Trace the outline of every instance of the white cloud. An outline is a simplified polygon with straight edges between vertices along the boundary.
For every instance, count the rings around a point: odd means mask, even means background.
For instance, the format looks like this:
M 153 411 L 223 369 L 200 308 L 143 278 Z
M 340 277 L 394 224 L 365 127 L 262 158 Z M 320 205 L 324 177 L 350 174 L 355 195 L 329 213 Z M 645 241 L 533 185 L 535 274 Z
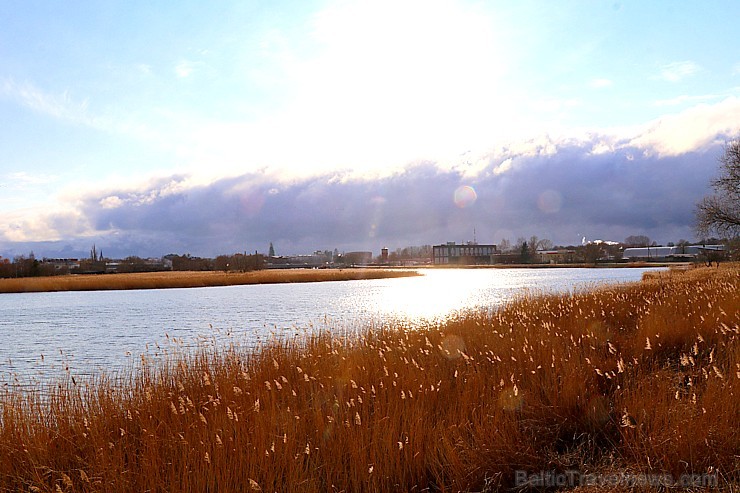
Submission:
M 589 82 L 589 86 L 592 88 L 598 89 L 610 87 L 613 85 L 613 81 L 609 79 L 603 78 L 594 78 Z
M 202 60 L 182 59 L 174 66 L 174 71 L 176 76 L 181 79 L 187 78 L 197 73 L 212 73 L 213 68 L 209 64 Z M 205 55 L 208 53 L 200 50 L 197 55 Z
M 115 195 L 111 195 L 100 200 L 99 203 L 102 208 L 105 209 L 117 208 L 124 204 L 124 201 L 119 197 Z
M 507 158 L 494 168 L 493 173 L 496 175 L 500 175 L 505 173 L 511 169 L 513 164 L 513 159 L 511 158 Z
M 190 76 L 193 72 L 195 68 L 195 63 L 187 60 L 183 60 L 178 63 L 175 67 L 175 71 L 176 75 L 180 78 L 186 78 Z
M 719 98 L 719 95 L 700 95 L 692 96 L 686 95 L 682 95 L 677 97 L 669 99 L 664 99 L 655 101 L 654 105 L 658 107 L 669 106 L 676 106 L 681 105 L 687 103 L 693 103 L 707 101 Z
M 36 173 L 34 174 L 23 171 L 7 173 L 3 176 L 3 185 L 11 188 L 22 189 L 28 187 L 48 184 L 57 181 L 59 177 L 49 174 L 40 174 Z
M 678 113 L 662 117 L 644 125 L 629 143 L 649 151 L 653 151 L 660 155 L 677 155 L 711 145 L 718 136 L 733 136 L 740 132 L 740 122 L 736 119 L 740 111 L 740 99 L 736 97 L 730 97 L 714 105 L 703 104 L 689 108 Z
M 73 236 L 85 236 L 91 231 L 80 211 L 72 207 L 57 204 L 52 208 L 48 206 L 41 206 L 9 212 L 4 212 L 0 219 L 0 240 L 11 242 L 42 241 L 54 241 Z M 50 212 L 51 208 L 55 212 Z
M 181 152 L 194 162 L 208 163 L 203 170 L 187 176 L 167 177 L 162 174 L 148 178 L 131 176 L 118 182 L 76 184 L 60 194 L 54 203 L 39 209 L 4 212 L 0 225 L 0 237 L 10 241 L 52 240 L 96 233 L 87 224 L 79 211 L 80 204 L 96 204 L 100 211 L 114 211 L 119 208 L 134 207 L 145 208 L 161 202 L 164 197 L 185 195 L 204 188 L 226 176 L 236 176 L 262 168 L 262 176 L 271 183 L 268 189 L 280 189 L 278 184 L 327 171 L 329 167 L 313 169 L 288 176 L 265 164 L 275 162 L 271 152 L 282 158 L 291 155 L 283 149 L 291 148 L 299 165 L 322 154 L 321 150 L 336 143 L 341 152 L 334 155 L 329 147 L 327 155 L 337 158 L 366 153 L 374 156 L 372 146 L 383 147 L 374 133 L 360 136 L 366 147 L 352 148 L 341 140 L 343 134 L 329 134 L 313 144 L 309 139 L 286 142 L 285 134 L 279 133 L 283 120 L 274 120 L 272 128 L 261 128 L 253 124 L 213 122 L 208 126 L 193 122 L 183 124 L 182 128 L 194 132 Z M 504 177 L 519 169 L 522 158 L 548 159 L 569 146 L 590 150 L 589 156 L 609 158 L 610 153 L 630 152 L 627 160 L 639 163 L 644 155 L 673 156 L 706 148 L 724 136 L 735 135 L 740 129 L 736 116 L 740 113 L 740 97 L 730 97 L 713 104 L 702 104 L 637 126 L 586 132 L 572 129 L 561 129 L 548 133 L 537 133 L 538 137 L 501 139 L 495 134 L 490 135 L 486 148 L 473 148 L 470 153 L 456 153 L 449 159 L 430 157 L 439 169 L 453 171 L 467 177 L 483 176 L 487 172 Z M 5 175 L 2 179 L 31 184 L 47 178 L 19 172 Z M 375 173 L 374 178 L 389 176 L 413 162 L 396 159 L 394 168 L 382 168 L 385 174 Z M 338 175 L 345 177 L 367 176 L 368 167 L 355 166 L 356 173 Z M 49 210 L 66 210 L 63 222 Z M 213 153 L 220 147 L 225 148 L 223 154 Z M 687 95 L 682 101 L 692 102 Z M 317 129 L 305 128 L 307 133 Z M 253 156 L 247 162 L 244 156 Z M 643 151 L 634 153 L 635 147 Z
M 632 160 L 619 147 L 602 154 L 591 152 L 602 138 L 595 136 L 579 144 L 539 145 L 540 151 L 529 155 L 512 155 L 504 161 L 490 161 L 486 171 L 476 176 L 467 176 L 459 170 L 440 170 L 430 163 L 410 167 L 397 176 L 368 180 L 327 175 L 281 184 L 254 174 L 217 181 L 209 186 L 184 189 L 171 199 L 161 193 L 168 183 L 154 183 L 136 190 L 90 194 L 79 207 L 82 216 L 99 229 L 92 232 L 104 238 L 105 249 L 127 254 L 157 255 L 167 251 L 194 251 L 212 255 L 235 249 L 246 233 L 252 244 L 266 246 L 271 240 L 296 253 L 327 247 L 374 248 L 379 244 L 420 244 L 446 237 L 459 237 L 477 224 L 479 235 L 488 237 L 504 228 L 515 232 L 514 237 L 535 231 L 558 242 L 571 242 L 585 232 L 588 237 L 622 238 L 635 231 L 646 231 L 650 236 L 674 240 L 690 234 L 694 203 L 706 191 L 704 166 L 715 158 L 701 150 L 684 156 L 668 156 L 655 159 L 631 149 Z M 453 198 L 462 185 L 472 188 L 481 199 L 468 205 L 461 216 Z M 69 214 L 63 218 L 49 217 L 56 229 L 67 231 L 84 223 Z M 122 198 L 119 207 L 101 208 L 100 202 L 111 197 Z M 114 235 L 127 239 L 122 244 Z M 610 207 L 595 206 L 609 202 Z
M 581 106 L 582 104 L 581 100 L 574 98 L 567 99 L 544 99 L 532 101 L 530 104 L 531 108 L 539 112 L 558 113 L 562 112 Z
M 714 104 L 700 104 L 672 114 L 668 114 L 640 125 L 600 129 L 596 131 L 579 131 L 575 129 L 564 129 L 557 133 L 552 132 L 524 140 L 510 141 L 501 146 L 492 147 L 485 153 L 490 162 L 503 164 L 494 168 L 494 172 L 498 174 L 507 172 L 514 167 L 510 157 L 553 156 L 562 148 L 577 146 L 591 149 L 590 154 L 595 156 L 618 152 L 636 147 L 643 150 L 646 155 L 675 156 L 694 151 L 705 149 L 714 144 L 720 139 L 740 133 L 740 123 L 735 115 L 740 114 L 740 97 L 728 97 Z M 697 97 L 685 97 L 680 101 L 708 100 L 719 96 L 708 95 Z M 627 160 L 636 160 L 631 151 L 627 156 Z M 468 159 L 477 159 L 474 155 Z
M 631 230 L 650 227 L 673 240 L 690 232 L 691 206 L 684 203 L 674 218 L 674 195 L 688 189 L 694 196 L 703 190 L 692 163 L 720 137 L 740 130 L 732 116 L 740 113 L 740 99 L 730 98 L 713 105 L 703 105 L 636 127 L 595 133 L 552 135 L 494 146 L 488 155 L 464 152 L 465 165 L 444 169 L 444 163 L 412 166 L 396 176 L 365 179 L 338 174 L 288 181 L 260 174 L 217 180 L 206 186 L 191 177 L 171 176 L 101 190 L 100 184 L 94 189 L 67 195 L 56 206 L 5 213 L 0 220 L 0 239 L 9 242 L 66 240 L 107 234 L 110 242 L 116 232 L 131 238 L 152 234 L 158 239 L 146 247 L 172 251 L 167 240 L 188 249 L 205 248 L 203 239 L 217 234 L 219 248 L 230 248 L 234 229 L 246 228 L 266 244 L 276 238 L 308 249 L 328 246 L 320 242 L 363 241 L 360 230 L 367 221 L 367 201 L 386 200 L 397 205 L 388 208 L 404 214 L 387 221 L 381 241 L 406 241 L 396 237 L 414 229 L 414 242 L 451 234 L 446 225 L 455 224 L 423 208 L 444 208 L 437 198 L 465 183 L 474 187 L 485 200 L 476 202 L 476 207 L 487 207 L 486 217 L 492 231 L 503 228 L 538 228 L 548 235 L 546 222 L 533 223 L 541 212 L 548 219 L 562 214 L 569 219 L 553 231 L 562 235 L 569 228 L 592 229 L 600 235 L 626 236 Z M 611 193 L 621 213 L 596 217 L 604 210 L 588 205 Z M 658 219 L 634 212 L 648 200 L 661 211 Z M 335 201 L 342 204 L 343 216 L 338 219 L 327 212 Z M 307 200 L 306 190 L 332 200 Z M 635 179 L 644 177 L 651 184 L 635 188 Z M 642 205 L 631 207 L 633 194 L 641 195 Z M 663 172 L 651 175 L 644 172 L 660 164 Z M 675 233 L 662 224 L 670 217 Z M 644 191 L 657 186 L 663 191 L 654 194 Z M 131 245 L 122 245 L 125 254 L 132 254 Z M 653 155 L 666 160 L 659 162 L 644 158 Z M 692 158 L 680 154 L 699 150 Z M 348 232 L 341 229 L 347 224 L 353 225 Z M 682 166 L 675 177 L 673 166 Z M 155 250 L 146 254 L 162 254 Z
M 655 79 L 664 80 L 670 82 L 678 82 L 686 78 L 694 75 L 700 71 L 701 67 L 693 61 L 680 61 L 666 64 L 660 67 L 660 73 L 651 79 Z
M 56 94 L 46 92 L 29 83 L 18 83 L 9 77 L 0 81 L 0 94 L 10 98 L 18 103 L 39 113 L 60 119 L 101 129 L 105 123 L 102 119 L 91 116 L 88 111 L 88 100 L 78 101 L 73 98 L 68 91 Z
M 614 147 L 604 140 L 595 142 L 591 150 L 591 155 L 597 155 L 611 153 L 615 151 Z
M 137 64 L 136 68 L 140 74 L 148 76 L 153 74 L 151 65 L 147 64 Z

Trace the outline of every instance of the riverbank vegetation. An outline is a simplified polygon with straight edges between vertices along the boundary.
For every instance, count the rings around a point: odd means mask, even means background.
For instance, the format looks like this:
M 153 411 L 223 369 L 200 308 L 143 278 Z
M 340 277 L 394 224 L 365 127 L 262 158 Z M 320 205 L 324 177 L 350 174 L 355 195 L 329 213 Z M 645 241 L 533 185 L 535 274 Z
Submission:
M 459 315 L 444 323 L 411 330 L 403 326 L 369 327 L 364 333 L 342 336 L 325 332 L 293 340 L 277 340 L 255 351 L 228 348 L 178 356 L 157 364 L 146 364 L 124 377 L 101 376 L 88 383 L 68 378 L 46 393 L 6 390 L 0 398 L 0 491 L 493 491 L 504 488 L 537 489 L 558 474 L 568 474 L 576 484 L 584 478 L 650 478 L 640 489 L 663 491 L 667 481 L 688 477 L 716 489 L 740 484 L 740 269 L 736 264 L 651 275 L 638 284 L 603 287 L 590 292 L 520 298 L 497 310 Z M 624 481 L 612 489 L 629 489 Z
M 124 273 L 100 275 L 88 274 L 45 277 L 37 277 L 6 279 L 0 279 L 0 293 L 68 291 L 114 290 L 149 289 L 180 288 L 260 284 L 331 281 L 392 278 L 419 275 L 412 271 L 398 270 L 353 268 L 351 269 L 303 269 L 265 270 L 246 272 L 187 272 L 173 271 L 138 273 Z

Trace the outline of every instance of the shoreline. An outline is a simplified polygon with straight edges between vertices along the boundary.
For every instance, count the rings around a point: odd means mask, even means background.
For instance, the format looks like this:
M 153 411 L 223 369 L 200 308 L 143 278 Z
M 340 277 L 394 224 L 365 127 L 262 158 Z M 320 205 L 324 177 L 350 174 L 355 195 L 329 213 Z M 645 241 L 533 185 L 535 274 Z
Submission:
M 689 268 L 693 264 L 686 262 L 631 262 L 627 263 L 603 263 L 597 264 L 583 263 L 561 264 L 503 264 L 481 265 L 437 265 L 413 266 L 413 268 L 447 269 L 449 268 L 472 269 L 558 269 L 567 268 L 590 269 L 621 268 L 664 268 L 685 269 Z M 410 267 L 399 267 L 402 268 L 412 268 Z
M 173 271 L 134 273 L 88 274 L 66 274 L 68 275 L 0 279 L 0 294 L 75 291 L 127 290 L 215 287 L 242 285 L 289 283 L 320 282 L 408 277 L 424 275 L 416 271 L 443 269 L 551 269 L 572 268 L 576 269 L 631 268 L 659 268 L 688 269 L 693 264 L 681 263 L 636 263 L 584 264 L 506 264 L 484 265 L 427 265 L 405 266 L 374 266 L 337 269 L 267 269 L 242 273 L 211 271 Z
M 228 273 L 209 271 L 173 271 L 141 273 L 91 274 L 76 274 L 57 276 L 0 279 L 0 294 L 42 292 L 79 291 L 162 289 L 235 286 L 241 285 L 318 282 L 395 278 L 418 276 L 417 272 L 408 270 L 352 268 L 345 269 L 305 269 L 263 270 L 241 273 Z

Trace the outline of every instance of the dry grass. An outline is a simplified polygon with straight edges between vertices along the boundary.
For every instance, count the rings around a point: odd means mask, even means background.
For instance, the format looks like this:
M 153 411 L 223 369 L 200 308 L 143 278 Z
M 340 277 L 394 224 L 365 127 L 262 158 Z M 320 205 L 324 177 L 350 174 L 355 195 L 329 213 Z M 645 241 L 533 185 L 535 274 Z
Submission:
M 176 271 L 145 273 L 129 273 L 98 275 L 73 275 L 44 277 L 9 279 L 0 279 L 0 293 L 67 291 L 116 290 L 180 288 L 275 283 L 311 282 L 368 279 L 376 279 L 419 275 L 413 271 L 352 268 L 354 269 L 306 269 L 264 270 L 242 273 L 204 272 Z
M 608 287 L 588 293 L 521 299 L 491 314 L 469 314 L 427 329 L 370 328 L 361 336 L 340 337 L 323 332 L 303 340 L 277 341 L 254 353 L 234 348 L 181 356 L 159 366 L 144 366 L 119 383 L 102 377 L 85 385 L 68 380 L 47 395 L 7 392 L 0 397 L 0 491 L 478 491 L 514 487 L 515 470 L 608 473 L 716 474 L 720 487 L 738 487 L 740 447 L 740 270 L 736 265 L 667 275 L 635 285 Z

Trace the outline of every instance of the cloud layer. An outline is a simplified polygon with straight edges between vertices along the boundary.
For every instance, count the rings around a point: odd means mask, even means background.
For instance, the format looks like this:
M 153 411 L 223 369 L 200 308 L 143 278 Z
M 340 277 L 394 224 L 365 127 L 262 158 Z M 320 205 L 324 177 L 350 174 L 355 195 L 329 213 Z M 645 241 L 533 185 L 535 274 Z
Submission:
M 41 223 L 58 232 L 58 241 L 42 243 L 5 243 L 0 252 L 34 247 L 38 256 L 85 252 L 94 241 L 110 256 L 188 253 L 207 256 L 240 251 L 265 251 L 271 241 L 279 254 L 305 253 L 316 249 L 371 250 L 472 239 L 474 230 L 479 242 L 491 242 L 533 235 L 553 240 L 557 244 L 579 244 L 581 237 L 621 240 L 629 235 L 645 234 L 660 242 L 692 239 L 694 204 L 708 192 L 708 184 L 716 170 L 721 144 L 675 155 L 663 155 L 628 145 L 605 151 L 604 143 L 590 142 L 531 145 L 526 152 L 498 153 L 449 169 L 432 162 L 418 163 L 395 175 L 372 179 L 339 174 L 318 176 L 286 182 L 256 173 L 223 179 L 204 185 L 191 186 L 185 176 L 173 176 L 155 181 L 137 189 L 113 189 L 85 196 L 74 211 L 47 215 Z M 80 238 L 81 224 L 86 224 L 87 234 Z

